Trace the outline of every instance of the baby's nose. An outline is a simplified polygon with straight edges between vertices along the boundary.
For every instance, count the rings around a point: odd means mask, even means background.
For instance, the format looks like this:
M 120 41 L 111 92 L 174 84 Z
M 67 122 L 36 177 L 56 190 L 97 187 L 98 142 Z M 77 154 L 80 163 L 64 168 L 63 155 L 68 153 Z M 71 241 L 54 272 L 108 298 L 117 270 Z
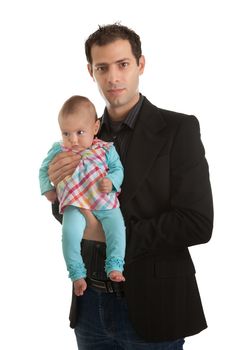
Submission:
M 78 136 L 75 134 L 74 134 L 70 136 L 70 141 L 72 145 L 78 145 Z

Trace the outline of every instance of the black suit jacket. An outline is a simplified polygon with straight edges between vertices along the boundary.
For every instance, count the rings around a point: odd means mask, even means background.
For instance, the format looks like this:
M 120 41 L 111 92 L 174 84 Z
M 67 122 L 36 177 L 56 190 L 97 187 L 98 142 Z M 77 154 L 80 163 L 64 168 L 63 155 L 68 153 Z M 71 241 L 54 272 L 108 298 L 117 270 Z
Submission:
M 163 341 L 176 339 L 197 333 L 207 327 L 196 282 L 194 266 L 188 250 L 189 246 L 205 243 L 211 238 L 213 219 L 213 210 L 211 190 L 209 179 L 208 167 L 203 146 L 200 137 L 199 123 L 195 117 L 181 114 L 157 108 L 145 98 L 139 113 L 127 154 L 122 191 L 119 198 L 126 225 L 126 235 L 127 243 L 125 272 L 126 281 L 124 284 L 130 319 L 138 334 L 148 341 Z M 71 309 L 71 315 L 77 315 L 76 304 L 74 297 Z

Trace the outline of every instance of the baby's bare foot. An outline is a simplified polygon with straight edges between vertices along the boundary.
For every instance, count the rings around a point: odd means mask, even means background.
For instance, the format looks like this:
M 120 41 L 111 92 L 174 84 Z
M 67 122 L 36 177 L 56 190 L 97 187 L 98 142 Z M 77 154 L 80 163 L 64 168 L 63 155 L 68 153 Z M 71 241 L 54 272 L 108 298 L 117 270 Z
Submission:
M 120 271 L 114 271 L 116 270 L 112 271 L 109 273 L 109 277 L 112 281 L 116 282 L 120 282 L 125 281 L 125 279 L 123 275 Z
M 83 294 L 87 287 L 87 283 L 86 283 L 85 279 L 81 278 L 83 279 L 81 279 L 74 281 L 74 291 L 76 296 L 80 296 L 83 295 Z

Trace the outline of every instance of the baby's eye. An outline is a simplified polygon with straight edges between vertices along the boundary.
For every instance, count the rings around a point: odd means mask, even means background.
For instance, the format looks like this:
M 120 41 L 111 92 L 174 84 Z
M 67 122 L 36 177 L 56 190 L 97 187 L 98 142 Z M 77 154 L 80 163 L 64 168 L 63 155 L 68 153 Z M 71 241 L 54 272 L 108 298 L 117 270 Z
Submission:
M 77 130 L 77 135 L 83 135 L 85 132 L 83 130 L 79 130 L 78 132 Z
M 68 135 L 68 132 L 63 132 L 63 134 L 62 132 L 63 136 L 68 137 L 69 133 Z

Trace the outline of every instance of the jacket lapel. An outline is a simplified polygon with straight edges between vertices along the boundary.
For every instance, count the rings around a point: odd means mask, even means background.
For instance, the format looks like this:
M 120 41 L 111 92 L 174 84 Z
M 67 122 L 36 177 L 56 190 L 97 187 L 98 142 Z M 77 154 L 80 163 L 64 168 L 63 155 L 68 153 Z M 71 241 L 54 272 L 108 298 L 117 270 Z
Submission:
M 122 192 L 120 196 L 121 206 L 125 207 L 128 201 L 133 197 L 141 183 L 147 174 L 150 168 L 157 157 L 166 139 L 162 134 L 161 131 L 167 125 L 157 107 L 153 106 L 146 98 L 139 113 L 131 141 L 129 147 L 125 163 L 124 180 L 122 187 Z

